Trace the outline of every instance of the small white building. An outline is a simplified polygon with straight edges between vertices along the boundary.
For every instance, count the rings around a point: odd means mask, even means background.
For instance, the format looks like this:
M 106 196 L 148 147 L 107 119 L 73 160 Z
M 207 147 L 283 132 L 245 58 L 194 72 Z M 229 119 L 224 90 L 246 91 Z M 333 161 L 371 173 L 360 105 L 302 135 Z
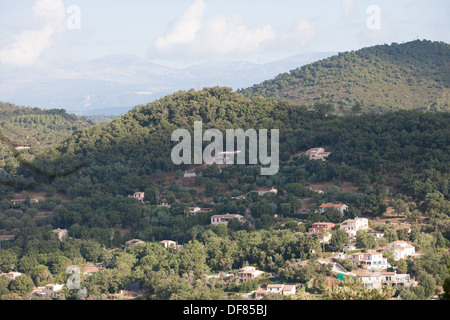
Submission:
M 171 248 L 176 249 L 177 247 L 177 243 L 175 241 L 169 240 L 165 240 L 158 242 L 161 244 L 167 249 L 167 248 Z
M 338 203 L 340 204 L 325 203 L 321 205 L 320 205 L 318 209 L 318 210 L 320 213 L 324 213 L 325 212 L 327 208 L 333 208 L 339 211 L 343 216 L 344 212 L 344 211 L 348 210 L 348 206 L 344 204 Z
M 145 194 L 144 192 L 137 192 L 133 193 L 133 195 L 129 195 L 128 197 L 133 198 L 143 203 L 144 202 Z
M 22 275 L 22 273 L 18 272 L 10 271 L 12 272 L 5 273 L 1 273 L 0 276 L 6 276 L 8 279 L 13 280 Z
M 200 211 L 201 211 L 201 208 L 199 207 L 189 207 L 189 211 L 191 215 L 194 215 Z
M 274 188 L 261 188 L 263 189 L 258 189 L 257 191 L 259 196 L 262 196 L 268 193 L 270 193 L 277 194 L 278 190 Z
M 46 284 L 42 292 L 46 295 L 45 296 L 53 298 L 57 298 L 58 295 L 64 286 L 64 284 Z
M 285 285 L 283 289 L 282 290 L 282 294 L 285 295 L 291 295 L 296 293 L 296 286 L 294 285 Z
M 264 274 L 264 272 L 260 270 L 258 270 L 254 267 L 250 266 L 246 266 L 237 271 L 235 275 L 239 283 L 252 280 Z
M 323 148 L 317 147 L 319 148 L 314 148 L 310 149 L 305 152 L 305 155 L 309 157 L 310 160 L 320 160 L 325 161 L 325 157 L 326 158 L 329 156 L 330 152 L 325 152 L 324 148 Z
M 58 229 L 60 228 L 52 230 L 53 232 L 57 234 L 60 241 L 62 241 L 64 237 L 68 237 L 68 230 L 66 229 Z
M 349 219 L 341 223 L 340 228 L 347 232 L 347 234 L 351 237 L 355 237 L 358 230 L 364 230 L 368 229 L 368 219 L 364 218 L 358 218 L 358 217 L 354 219 Z
M 211 224 L 213 225 L 217 225 L 221 224 L 228 225 L 229 220 L 234 219 L 232 218 L 237 218 L 241 223 L 245 222 L 245 218 L 241 215 L 237 214 L 226 214 L 224 215 L 215 215 L 211 216 Z
M 389 243 L 386 248 L 385 251 L 391 251 L 394 255 L 394 260 L 406 259 L 410 257 L 414 257 L 416 255 L 415 251 L 415 247 L 407 242 L 405 241 L 400 240 Z
M 267 289 L 267 293 L 282 293 L 284 286 L 284 284 L 268 284 L 266 288 Z
M 196 173 L 194 172 L 188 172 L 186 170 L 183 176 L 185 178 L 194 178 L 196 177 Z

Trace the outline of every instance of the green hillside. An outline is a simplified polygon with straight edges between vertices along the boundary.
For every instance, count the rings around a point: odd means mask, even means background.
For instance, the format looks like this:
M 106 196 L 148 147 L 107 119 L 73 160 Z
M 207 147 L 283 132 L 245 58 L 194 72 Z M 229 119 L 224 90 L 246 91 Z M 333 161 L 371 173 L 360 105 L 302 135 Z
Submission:
M 171 134 L 175 129 L 184 128 L 192 132 L 194 120 L 203 121 L 203 129 L 216 128 L 223 131 L 228 128 L 280 129 L 280 161 L 287 161 L 296 153 L 318 146 L 324 146 L 333 151 L 326 163 L 335 164 L 347 173 L 339 172 L 340 180 L 344 174 L 347 180 L 353 180 L 357 183 L 362 174 L 367 176 L 369 180 L 380 174 L 380 164 L 386 176 L 397 176 L 405 171 L 410 174 L 423 172 L 426 168 L 433 168 L 446 175 L 449 171 L 448 162 L 449 113 L 425 113 L 415 110 L 388 113 L 383 115 L 346 116 L 342 117 L 323 113 L 319 107 L 313 110 L 289 102 L 260 97 L 246 98 L 228 88 L 214 87 L 201 90 L 180 91 L 144 106 L 140 106 L 108 123 L 96 125 L 87 130 L 76 131 L 69 139 L 37 158 L 35 165 L 50 174 L 62 174 L 78 166 L 84 167 L 78 174 L 58 181 L 58 188 L 65 193 L 69 189 L 74 195 L 76 188 L 80 194 L 89 193 L 90 188 L 99 189 L 108 193 L 126 195 L 135 190 L 145 188 L 150 182 L 180 170 L 188 169 L 187 165 L 178 166 L 172 163 L 170 153 L 177 142 L 170 142 Z M 321 169 L 315 173 L 314 180 L 328 180 L 333 178 L 333 173 Z M 235 170 L 246 170 L 241 166 L 230 166 Z M 276 176 L 263 179 L 277 179 Z M 210 143 L 204 142 L 204 147 Z
M 208 279 L 207 274 L 239 269 L 246 264 L 277 275 L 276 281 L 306 285 L 313 278 L 324 279 L 331 273 L 316 259 L 333 257 L 350 240 L 340 229 L 332 230 L 330 244 L 321 244 L 322 234 L 307 232 L 314 222 L 341 223 L 344 218 L 369 217 L 371 230 L 384 232 L 384 237 L 379 239 L 365 231 L 357 233 L 356 244 L 364 250 L 381 249 L 394 240 L 411 241 L 423 255 L 410 262 L 390 260 L 392 265 L 409 273 L 419 281 L 419 288 L 394 288 L 382 299 L 390 299 L 394 294 L 405 300 L 427 299 L 436 293 L 434 289 L 449 279 L 450 207 L 450 112 L 424 112 L 417 110 L 402 110 L 378 114 L 336 115 L 327 112 L 327 104 L 319 104 L 313 109 L 283 100 L 260 97 L 247 98 L 227 88 L 214 87 L 201 90 L 180 91 L 136 108 L 112 121 L 76 131 L 66 140 L 36 156 L 31 167 L 18 167 L 16 176 L 24 181 L 24 187 L 0 189 L 0 235 L 14 235 L 14 240 L 3 241 L 0 253 L 0 272 L 17 270 L 25 274 L 31 287 L 52 283 L 67 283 L 67 266 L 99 262 L 107 268 L 90 276 L 83 276 L 81 282 L 84 292 L 96 299 L 125 290 L 132 283 L 139 283 L 145 291 L 140 299 L 241 299 L 241 293 L 256 290 L 259 284 L 272 282 L 271 278 L 237 284 L 233 281 L 222 283 L 220 279 Z M 170 153 L 176 142 L 169 141 L 173 130 L 182 128 L 191 131 L 195 120 L 203 121 L 203 129 L 262 128 L 280 130 L 280 168 L 276 175 L 261 176 L 258 165 L 178 166 L 172 163 Z M 246 216 L 246 221 L 231 219 L 227 225 L 211 225 L 211 215 L 228 213 Z M 322 147 L 331 152 L 326 161 L 312 160 L 301 152 L 314 147 Z M 345 203 L 349 208 L 344 217 L 336 210 L 316 211 L 320 205 L 329 202 Z M 24 199 L 41 194 L 38 204 L 27 201 L 13 206 L 10 200 L 18 192 Z M 52 231 L 56 228 L 67 228 L 70 237 L 62 241 Z M 308 293 L 319 299 L 329 299 L 318 285 Z M 182 246 L 182 250 L 163 248 L 162 240 L 171 240 Z M 137 191 L 145 192 L 144 204 L 128 196 Z M 65 299 L 77 299 L 81 291 L 65 290 Z M 5 299 L 19 290 L 11 284 L 0 299 Z M 196 178 L 184 178 L 182 172 L 187 169 L 197 171 Z M 256 191 L 264 188 L 274 188 L 278 191 L 261 196 Z M 147 243 L 136 245 L 126 244 L 130 239 L 138 239 Z M 191 214 L 189 209 L 197 206 L 206 210 Z M 354 270 L 357 266 L 348 260 L 344 267 Z
M 9 103 L 0 102 L 0 131 L 1 135 L 0 148 L 0 167 L 5 168 L 8 172 L 18 164 L 13 153 L 17 151 L 25 155 L 32 155 L 44 148 L 48 147 L 62 141 L 70 136 L 76 130 L 88 127 L 92 125 L 85 119 L 68 113 L 63 109 L 55 109 L 45 110 L 37 108 L 20 107 Z
M 379 45 L 343 53 L 301 67 L 245 89 L 237 91 L 248 97 L 258 95 L 280 99 L 286 99 L 296 103 L 310 106 L 318 102 L 323 103 L 330 103 L 337 106 L 337 110 L 348 111 L 355 105 L 360 104 L 363 110 L 381 112 L 392 110 L 407 109 L 415 109 L 435 111 L 450 110 L 450 45 L 442 42 L 421 41 L 418 40 L 401 44 Z

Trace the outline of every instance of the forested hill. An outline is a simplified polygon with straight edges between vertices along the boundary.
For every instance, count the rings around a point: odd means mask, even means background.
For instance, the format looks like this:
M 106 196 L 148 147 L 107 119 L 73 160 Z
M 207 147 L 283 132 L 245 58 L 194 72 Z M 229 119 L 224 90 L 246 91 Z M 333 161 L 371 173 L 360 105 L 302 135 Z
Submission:
M 21 152 L 33 152 L 62 141 L 67 138 L 76 130 L 90 127 L 92 124 L 85 119 L 72 114 L 68 114 L 64 109 L 51 109 L 47 110 L 36 108 L 22 107 L 9 103 L 0 102 L 0 132 L 2 135 L 0 142 L 0 159 L 1 168 L 8 168 L 13 167 L 18 164 L 14 159 L 12 149 L 18 147 Z
M 417 40 L 401 44 L 379 45 L 343 53 L 303 66 L 251 87 L 236 91 L 248 97 L 257 96 L 274 97 L 278 99 L 286 99 L 293 102 L 306 105 L 313 105 L 317 102 L 335 104 L 338 110 L 349 110 L 356 105 L 361 106 L 363 111 L 372 111 L 381 112 L 402 109 L 415 109 L 435 111 L 450 111 L 450 45 L 443 42 L 422 41 Z
M 72 195 L 89 193 L 91 188 L 114 194 L 128 195 L 135 190 L 144 189 L 150 182 L 188 167 L 174 165 L 171 160 L 171 150 L 179 142 L 171 142 L 171 134 L 176 129 L 184 128 L 192 132 L 194 120 L 203 121 L 203 129 L 214 128 L 222 130 L 230 128 L 280 129 L 280 161 L 285 161 L 300 151 L 319 146 L 327 146 L 332 152 L 327 163 L 345 167 L 340 174 L 352 167 L 347 179 L 357 179 L 362 172 L 370 176 L 378 174 L 383 164 L 383 174 L 398 175 L 408 169 L 408 174 L 417 173 L 431 167 L 447 175 L 449 159 L 449 112 L 432 113 L 415 110 L 406 110 L 377 115 L 357 115 L 337 116 L 325 113 L 326 108 L 317 108 L 313 110 L 285 101 L 278 101 L 272 98 L 255 97 L 250 99 L 234 92 L 229 88 L 214 87 L 201 90 L 180 91 L 152 102 L 145 106 L 140 106 L 108 123 L 96 125 L 87 130 L 78 130 L 68 139 L 55 148 L 36 159 L 35 165 L 45 172 L 56 173 L 68 172 L 76 166 L 84 167 L 78 173 L 55 182 L 55 187 L 62 191 L 70 189 Z M 317 171 L 316 179 L 328 179 L 331 171 Z M 204 142 L 205 147 L 210 142 Z

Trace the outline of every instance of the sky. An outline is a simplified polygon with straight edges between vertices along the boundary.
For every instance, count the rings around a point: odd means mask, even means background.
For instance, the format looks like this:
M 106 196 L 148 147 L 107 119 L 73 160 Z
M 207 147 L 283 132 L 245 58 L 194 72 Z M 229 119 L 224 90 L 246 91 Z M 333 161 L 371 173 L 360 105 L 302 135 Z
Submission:
M 379 44 L 401 43 L 417 39 L 450 42 L 450 0 L 398 0 L 394 1 L 338 0 L 305 1 L 301 0 L 167 0 L 32 0 L 10 1 L 0 0 L 0 66 L 13 69 L 50 65 L 57 60 L 90 60 L 113 54 L 131 54 L 162 65 L 179 68 L 211 61 L 245 61 L 257 63 L 264 63 L 281 59 L 297 54 L 312 52 L 343 52 Z

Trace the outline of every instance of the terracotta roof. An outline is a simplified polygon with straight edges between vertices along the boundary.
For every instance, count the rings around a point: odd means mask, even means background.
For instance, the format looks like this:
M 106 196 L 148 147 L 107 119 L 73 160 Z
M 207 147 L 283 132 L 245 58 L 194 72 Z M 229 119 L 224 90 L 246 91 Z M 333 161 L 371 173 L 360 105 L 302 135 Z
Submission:
M 0 235 L 0 240 L 13 240 L 15 237 L 15 235 Z
M 343 206 L 345 204 L 337 204 L 325 203 L 320 206 L 318 207 L 323 208 L 331 207 L 338 208 L 339 208 Z

